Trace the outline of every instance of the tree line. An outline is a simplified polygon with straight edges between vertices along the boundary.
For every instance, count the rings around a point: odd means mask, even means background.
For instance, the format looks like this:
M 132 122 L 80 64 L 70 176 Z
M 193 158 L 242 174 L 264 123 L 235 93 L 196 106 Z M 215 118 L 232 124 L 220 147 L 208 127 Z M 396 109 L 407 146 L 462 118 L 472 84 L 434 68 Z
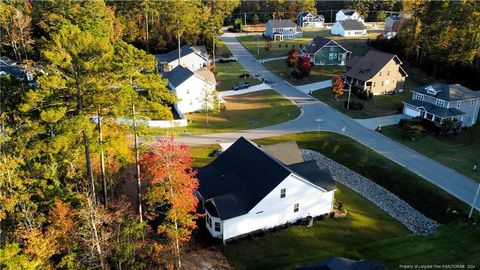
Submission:
M 1 112 L 0 187 L 0 266 L 4 269 L 91 269 L 123 269 L 180 268 L 182 247 L 189 239 L 197 217 L 195 213 L 196 199 L 193 194 L 197 186 L 187 148 L 170 138 L 160 140 L 149 147 L 139 144 L 132 145 L 131 134 L 136 135 L 143 132 L 143 126 L 120 124 L 117 119 L 147 118 L 172 119 L 171 106 L 177 99 L 166 87 L 166 82 L 156 70 L 157 64 L 152 53 L 186 42 L 214 42 L 225 17 L 235 6 L 235 1 L 134 1 L 51 1 L 5 1 L 0 4 L 0 19 L 2 30 L 2 54 L 6 54 L 36 73 L 37 87 L 32 88 L 23 81 L 6 75 L 0 78 Z

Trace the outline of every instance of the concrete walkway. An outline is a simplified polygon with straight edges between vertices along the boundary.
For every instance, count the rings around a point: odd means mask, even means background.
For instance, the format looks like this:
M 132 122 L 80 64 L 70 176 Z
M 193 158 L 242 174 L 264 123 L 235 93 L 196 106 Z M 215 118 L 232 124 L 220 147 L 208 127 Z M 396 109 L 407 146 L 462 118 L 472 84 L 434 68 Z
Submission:
M 283 56 L 281 57 L 268 58 L 264 59 L 258 59 L 257 61 L 261 63 L 270 62 L 270 61 L 283 60 L 287 58 L 287 56 Z
M 322 81 L 309 84 L 299 85 L 293 86 L 304 93 L 308 94 L 310 91 L 314 91 L 320 89 L 328 88 L 332 86 L 331 81 L 332 80 L 324 80 L 326 81 Z
M 393 115 L 375 118 L 361 119 L 353 119 L 363 126 L 369 129 L 375 130 L 377 127 L 382 126 L 386 126 L 398 124 L 401 119 L 403 119 L 407 118 L 405 115 L 401 114 L 397 114 Z
M 239 95 L 254 92 L 264 90 L 273 89 L 267 84 L 263 83 L 261 84 L 252 86 L 245 89 L 235 91 L 235 90 L 220 91 L 219 94 L 221 97 L 225 97 Z
M 478 183 L 470 178 L 465 176 L 450 168 L 411 149 L 361 125 L 356 121 L 323 103 L 316 100 L 286 83 L 259 63 L 236 39 L 233 33 L 225 33 L 221 38 L 231 51 L 238 58 L 241 65 L 253 74 L 258 74 L 267 80 L 275 83 L 273 89 L 295 103 L 303 111 L 303 115 L 295 120 L 268 127 L 237 132 L 200 135 L 182 136 L 178 139 L 187 144 L 213 144 L 221 142 L 231 142 L 242 136 L 252 139 L 309 131 L 327 131 L 339 133 L 349 137 L 366 146 L 420 176 L 466 203 L 471 204 L 474 198 Z M 476 208 L 480 210 L 480 200 L 477 200 Z M 322 119 L 319 126 L 318 119 Z

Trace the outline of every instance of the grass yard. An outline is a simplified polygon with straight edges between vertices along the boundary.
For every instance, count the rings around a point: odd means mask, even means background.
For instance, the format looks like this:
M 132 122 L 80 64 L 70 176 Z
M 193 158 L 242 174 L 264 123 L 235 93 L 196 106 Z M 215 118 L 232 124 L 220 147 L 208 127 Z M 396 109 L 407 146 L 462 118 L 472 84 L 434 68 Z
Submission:
M 256 79 L 252 74 L 244 69 L 242 65 L 238 62 L 223 63 L 217 62 L 216 65 L 216 76 L 217 84 L 216 88 L 218 92 L 219 91 L 232 90 L 233 86 L 240 82 L 248 82 L 251 86 L 256 85 L 261 83 L 260 80 Z M 239 77 L 240 75 L 245 73 L 250 74 L 250 77 L 244 79 Z
M 273 90 L 265 90 L 256 92 L 234 96 L 224 98 L 226 102 L 226 109 L 217 114 L 210 113 L 208 118 L 209 122 L 209 127 L 205 127 L 206 117 L 206 113 L 194 113 L 186 115 L 187 119 L 192 122 L 186 127 L 182 128 L 168 129 L 150 129 L 150 134 L 164 134 L 168 132 L 175 134 L 180 134 L 184 135 L 189 134 L 215 133 L 257 128 L 268 126 L 284 122 L 295 118 L 300 115 L 300 110 L 290 101 L 286 99 Z
M 342 201 L 349 214 L 345 219 L 328 219 L 317 221 L 313 227 L 294 226 L 268 233 L 261 237 L 246 238 L 220 247 L 235 269 L 287 269 L 321 260 L 333 256 L 342 256 L 354 259 L 366 259 L 384 263 L 388 269 L 398 269 L 400 264 L 471 264 L 480 262 L 480 246 L 475 244 L 480 242 L 480 228 L 460 222 L 455 222 L 441 226 L 438 232 L 432 236 L 422 237 L 412 235 L 400 224 L 374 205 L 344 186 L 337 185 L 336 201 Z M 462 212 L 464 208 L 457 200 L 446 194 L 438 191 L 430 185 L 424 185 L 425 181 L 345 136 L 326 132 L 314 132 L 297 134 L 257 140 L 258 144 L 268 144 L 291 140 L 296 140 L 300 147 L 319 151 L 333 159 L 379 183 L 386 181 L 396 183 L 397 188 L 394 192 L 405 198 L 405 192 L 412 192 L 409 197 L 417 197 L 418 203 L 426 203 L 424 209 L 414 205 L 418 210 L 435 215 L 444 215 L 443 208 L 445 203 Z M 219 146 L 209 144 L 208 146 L 193 147 L 189 150 L 194 160 L 194 167 L 203 166 L 214 159 L 212 154 Z M 398 189 L 406 189 L 404 192 L 397 193 Z M 445 202 L 438 204 L 439 199 Z M 356 159 L 351 157 L 362 157 Z
M 456 170 L 461 173 L 474 179 L 480 182 L 480 170 L 473 171 L 473 166 L 476 165 L 480 168 L 480 125 L 476 124 L 471 130 L 464 130 L 460 136 L 449 136 L 447 137 L 426 133 L 416 138 L 415 141 L 411 141 L 398 126 L 391 126 L 383 128 L 383 134 L 443 164 Z
M 292 48 L 299 50 L 309 42 L 317 35 L 333 39 L 348 50 L 352 52 L 352 56 L 358 55 L 363 56 L 369 49 L 366 43 L 369 38 L 373 39 L 383 31 L 368 31 L 368 35 L 361 37 L 341 37 L 330 34 L 329 30 L 317 30 L 315 31 L 304 31 L 303 37 L 284 41 L 272 41 L 272 46 L 269 51 L 265 50 L 265 39 L 258 35 L 239 36 L 237 38 L 248 51 L 257 59 L 263 59 L 283 56 L 287 55 L 288 51 Z
M 333 76 L 338 75 L 345 73 L 346 69 L 344 66 L 313 66 L 310 76 L 300 79 L 294 79 L 291 75 L 291 71 L 293 71 L 293 68 L 288 67 L 285 60 L 277 60 L 264 63 L 265 67 L 283 79 L 294 85 L 300 85 L 312 83 L 332 79 Z
M 382 95 L 374 96 L 372 100 L 362 100 L 352 93 L 351 96 L 351 102 L 362 102 L 365 107 L 361 110 L 347 110 L 344 106 L 344 102 L 348 100 L 348 91 L 336 101 L 335 100 L 331 88 L 322 89 L 313 92 L 313 96 L 317 99 L 327 104 L 331 107 L 353 118 L 368 118 L 386 116 L 401 113 L 403 106 L 402 101 L 411 98 L 412 94 L 409 90 L 415 89 L 418 85 L 407 78 L 404 91 L 402 93 L 398 93 L 394 95 Z

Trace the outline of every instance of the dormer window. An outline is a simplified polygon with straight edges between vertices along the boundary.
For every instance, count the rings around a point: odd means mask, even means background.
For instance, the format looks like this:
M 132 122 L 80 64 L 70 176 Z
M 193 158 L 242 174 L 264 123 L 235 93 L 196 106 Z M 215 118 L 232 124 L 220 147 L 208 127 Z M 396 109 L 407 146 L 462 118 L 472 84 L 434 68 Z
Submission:
M 428 86 L 424 89 L 426 90 L 428 94 L 437 95 L 440 91 L 435 90 L 432 86 Z
M 458 101 L 457 104 L 457 108 L 460 108 L 461 104 L 461 101 Z

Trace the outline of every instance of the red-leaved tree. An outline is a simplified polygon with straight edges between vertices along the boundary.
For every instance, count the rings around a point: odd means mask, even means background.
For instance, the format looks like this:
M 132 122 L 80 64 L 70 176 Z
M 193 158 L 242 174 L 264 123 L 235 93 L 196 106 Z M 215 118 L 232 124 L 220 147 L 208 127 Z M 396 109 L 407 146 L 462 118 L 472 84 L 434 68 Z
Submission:
M 187 242 L 190 238 L 192 232 L 196 227 L 195 221 L 197 217 L 196 210 L 198 199 L 193 195 L 198 186 L 198 182 L 195 177 L 195 173 L 191 167 L 192 158 L 189 153 L 187 145 L 176 143 L 174 137 L 161 138 L 150 148 L 148 152 L 142 155 L 141 164 L 144 174 L 143 178 L 151 183 L 146 197 L 148 205 L 155 208 L 157 213 L 160 211 L 163 215 L 164 220 L 158 226 L 158 232 L 166 234 L 172 242 L 177 267 L 181 269 L 180 250 L 181 244 Z
M 336 102 L 337 101 L 339 97 L 343 95 L 343 91 L 344 85 L 343 81 L 340 76 L 337 75 L 332 78 L 332 90 L 335 97 Z
M 297 51 L 293 48 L 288 51 L 287 60 L 287 66 L 289 67 L 293 67 L 297 61 L 297 60 L 299 56 Z
M 298 57 L 297 67 L 303 77 L 309 76 L 312 69 L 312 65 L 308 56 Z

